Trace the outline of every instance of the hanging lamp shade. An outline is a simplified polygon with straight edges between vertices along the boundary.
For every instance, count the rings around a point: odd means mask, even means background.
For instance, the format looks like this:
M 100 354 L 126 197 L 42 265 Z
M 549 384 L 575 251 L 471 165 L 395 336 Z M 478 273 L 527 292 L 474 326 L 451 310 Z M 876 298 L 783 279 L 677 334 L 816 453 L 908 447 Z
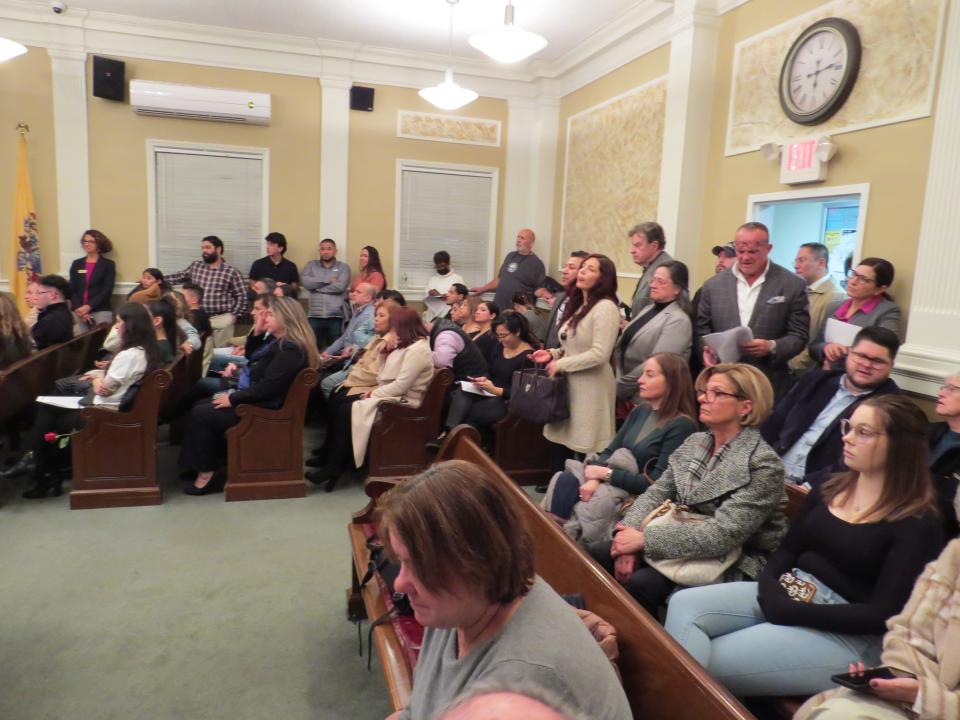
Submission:
M 439 108 L 446 110 L 452 110 L 457 109 L 477 99 L 479 93 L 462 87 L 454 82 L 451 68 L 446 68 L 444 80 L 437 85 L 420 90 L 419 95 L 424 99 Z
M 0 62 L 6 61 L 13 58 L 26 53 L 27 49 L 24 45 L 8 39 L 0 37 Z
M 471 35 L 468 40 L 469 44 L 482 52 L 496 61 L 507 64 L 518 62 L 542 50 L 547 44 L 547 40 L 538 34 L 527 31 L 517 26 L 514 21 L 514 6 L 508 2 L 505 10 L 504 25 L 492 30 L 478 32 Z

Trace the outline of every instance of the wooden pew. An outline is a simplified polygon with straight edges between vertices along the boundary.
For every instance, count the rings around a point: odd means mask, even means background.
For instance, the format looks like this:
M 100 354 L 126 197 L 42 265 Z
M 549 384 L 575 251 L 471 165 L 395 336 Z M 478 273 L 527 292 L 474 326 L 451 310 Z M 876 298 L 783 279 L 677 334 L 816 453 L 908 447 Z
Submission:
M 494 460 L 500 469 L 520 485 L 547 483 L 552 475 L 549 458 L 549 443 L 543 435 L 543 426 L 534 424 L 513 416 L 509 416 L 495 424 L 495 439 Z
M 179 354 L 170 367 L 153 371 L 145 377 L 130 410 L 122 412 L 97 408 L 85 408 L 81 412 L 87 424 L 71 438 L 73 473 L 73 489 L 70 494 L 70 509 L 85 509 L 155 505 L 162 503 L 162 492 L 157 480 L 157 457 L 156 446 L 158 419 L 165 392 L 184 363 L 184 356 Z
M 306 484 L 303 471 L 303 430 L 307 403 L 311 390 L 319 381 L 319 374 L 314 369 L 304 368 L 295 378 L 280 409 L 273 410 L 251 405 L 240 405 L 235 409 L 240 418 L 240 423 L 227 431 L 228 480 L 225 489 L 225 501 L 237 501 L 306 497 Z M 199 351 L 191 354 L 201 356 Z
M 787 482 L 785 485 L 787 493 L 788 503 L 784 512 L 792 524 L 798 519 L 809 492 L 806 488 Z
M 679 718 L 734 720 L 753 720 L 753 715 L 724 688 L 709 676 L 620 585 L 574 543 L 555 522 L 546 517 L 533 501 L 479 448 L 477 431 L 467 426 L 459 426 L 450 432 L 436 460 L 464 459 L 479 465 L 490 477 L 499 480 L 521 510 L 534 537 L 536 570 L 559 594 L 580 593 L 587 607 L 616 627 L 620 653 L 619 666 L 625 690 L 635 717 L 651 720 L 675 720 Z M 374 640 L 379 652 L 394 708 L 401 708 L 408 702 L 412 673 L 392 626 L 387 624 L 374 629 Z M 377 616 L 384 604 L 373 582 L 359 594 L 356 578 L 365 571 L 362 523 L 370 521 L 370 514 L 358 514 L 348 529 L 354 551 L 354 588 L 348 593 L 354 609 L 361 600 L 369 617 Z M 382 480 L 367 483 L 367 495 L 377 496 L 393 484 Z
M 426 468 L 433 459 L 424 445 L 439 434 L 444 399 L 453 381 L 453 373 L 447 369 L 438 369 L 435 374 L 421 404 L 417 409 L 401 403 L 382 403 L 379 407 L 378 414 L 370 435 L 369 446 L 368 477 L 373 478 L 385 477 L 390 478 L 412 476 Z
M 0 397 L 4 398 L 0 406 L 0 426 L 7 424 L 32 407 L 38 396 L 49 393 L 55 380 L 92 368 L 92 359 L 89 365 L 85 364 L 89 355 L 101 346 L 109 329 L 108 325 L 102 324 L 63 343 L 56 344 L 34 353 L 0 371 Z

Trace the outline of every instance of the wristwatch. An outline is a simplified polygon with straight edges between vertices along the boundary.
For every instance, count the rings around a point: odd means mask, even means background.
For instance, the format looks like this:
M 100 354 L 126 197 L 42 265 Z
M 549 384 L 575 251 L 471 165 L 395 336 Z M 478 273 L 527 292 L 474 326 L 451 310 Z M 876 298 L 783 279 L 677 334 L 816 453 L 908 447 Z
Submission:
M 610 482 L 611 479 L 613 474 L 613 469 L 611 468 L 607 468 L 606 474 L 604 478 L 604 482 Z

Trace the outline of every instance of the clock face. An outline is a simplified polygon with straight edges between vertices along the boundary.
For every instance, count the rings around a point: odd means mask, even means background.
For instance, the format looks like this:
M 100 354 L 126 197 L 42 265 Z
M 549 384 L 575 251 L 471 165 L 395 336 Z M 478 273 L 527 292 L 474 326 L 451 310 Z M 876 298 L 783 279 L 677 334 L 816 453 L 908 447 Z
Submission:
M 834 114 L 846 100 L 855 82 L 859 68 L 861 50 L 858 33 L 852 23 L 838 18 L 827 18 L 808 27 L 794 43 L 787 55 L 781 71 L 780 86 L 780 101 L 783 109 L 793 122 L 810 125 L 822 122 Z

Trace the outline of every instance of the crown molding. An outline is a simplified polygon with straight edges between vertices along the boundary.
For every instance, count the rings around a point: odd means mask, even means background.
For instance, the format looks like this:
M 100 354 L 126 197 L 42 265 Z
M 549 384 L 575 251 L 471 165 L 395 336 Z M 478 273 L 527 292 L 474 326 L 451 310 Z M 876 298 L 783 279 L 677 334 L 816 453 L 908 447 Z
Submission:
M 471 85 L 482 94 L 495 97 L 532 97 L 539 91 L 525 86 L 544 80 L 559 80 L 553 90 L 575 89 L 668 41 L 659 23 L 672 11 L 672 0 L 644 0 L 588 37 L 583 43 L 551 63 L 534 60 L 518 66 L 504 67 L 488 61 L 351 43 L 136 17 L 71 7 L 64 15 L 54 15 L 46 3 L 23 0 L 0 0 L 0 19 L 4 20 L 4 35 L 29 45 L 72 51 L 314 77 L 325 74 L 325 60 L 349 60 L 353 80 L 417 87 L 436 82 L 436 76 L 449 64 L 456 75 L 470 78 Z

